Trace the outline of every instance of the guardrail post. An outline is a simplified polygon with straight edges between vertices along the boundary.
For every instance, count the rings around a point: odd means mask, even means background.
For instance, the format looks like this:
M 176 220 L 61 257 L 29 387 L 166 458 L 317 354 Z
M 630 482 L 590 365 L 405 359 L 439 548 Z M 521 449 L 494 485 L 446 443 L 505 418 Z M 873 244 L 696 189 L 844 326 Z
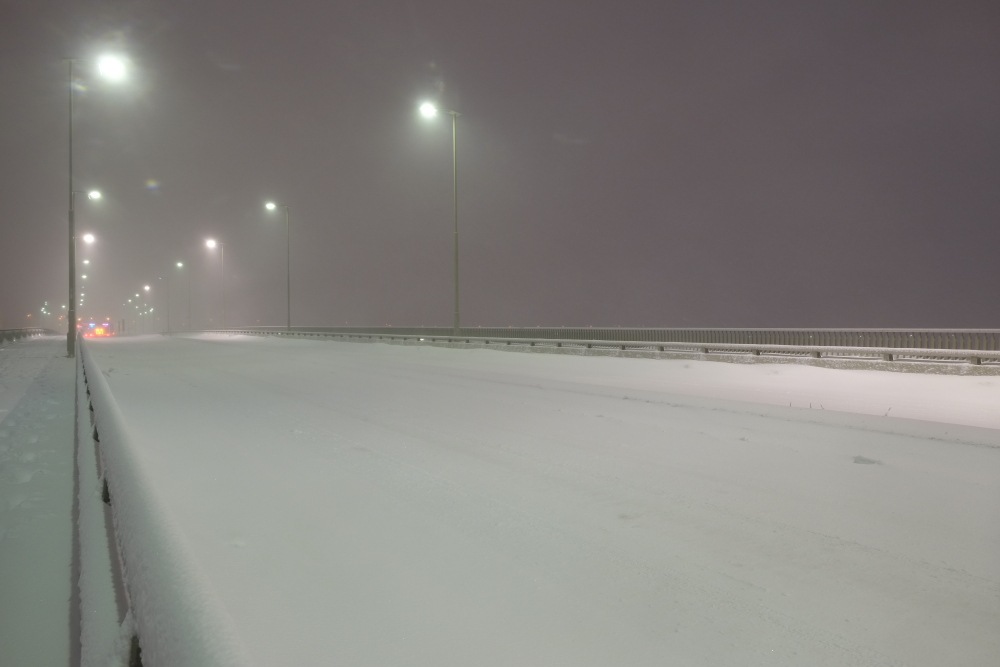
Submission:
M 968 362 L 973 365 L 981 365 L 981 358 L 978 356 L 971 356 L 968 358 Z
M 883 353 L 881 358 L 885 361 L 893 361 L 894 359 L 894 354 L 890 353 Z

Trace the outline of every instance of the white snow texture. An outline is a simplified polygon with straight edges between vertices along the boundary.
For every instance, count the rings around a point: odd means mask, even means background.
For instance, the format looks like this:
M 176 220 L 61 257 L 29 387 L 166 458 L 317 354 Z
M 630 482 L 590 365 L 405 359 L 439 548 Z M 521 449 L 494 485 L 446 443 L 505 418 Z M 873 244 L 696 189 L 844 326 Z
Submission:
M 146 666 L 243 664 L 246 652 L 259 665 L 894 665 L 983 667 L 1000 656 L 1000 378 L 916 375 L 802 367 L 517 354 L 424 347 L 203 335 L 88 341 L 83 346 L 132 601 Z

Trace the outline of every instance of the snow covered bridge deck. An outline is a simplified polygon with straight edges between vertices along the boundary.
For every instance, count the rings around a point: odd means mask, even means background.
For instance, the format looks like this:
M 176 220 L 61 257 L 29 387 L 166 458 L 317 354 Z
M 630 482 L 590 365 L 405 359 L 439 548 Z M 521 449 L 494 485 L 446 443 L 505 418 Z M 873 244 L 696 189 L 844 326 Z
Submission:
M 1000 378 L 902 374 L 801 367 L 541 355 L 204 334 L 85 342 L 119 408 L 150 493 L 178 527 L 179 548 L 191 557 L 253 662 L 260 665 L 323 664 L 380 665 L 985 665 L 1000 653 Z

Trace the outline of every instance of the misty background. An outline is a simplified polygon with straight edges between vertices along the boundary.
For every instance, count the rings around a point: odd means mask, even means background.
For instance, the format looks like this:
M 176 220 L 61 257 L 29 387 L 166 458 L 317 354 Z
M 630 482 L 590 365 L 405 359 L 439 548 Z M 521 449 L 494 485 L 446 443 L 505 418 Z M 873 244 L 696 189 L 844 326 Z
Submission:
M 194 328 L 221 325 L 220 257 L 203 246 L 209 236 L 225 243 L 227 320 L 230 325 L 285 324 L 285 232 L 282 214 L 263 209 L 268 199 L 291 206 L 292 319 L 296 325 L 450 325 L 452 308 L 451 127 L 447 115 L 429 123 L 416 112 L 425 98 L 457 111 L 462 312 L 463 326 L 878 327 L 1000 327 L 1000 2 L 639 2 L 534 1 L 308 2 L 219 1 L 59 2 L 0 0 L 0 327 L 36 326 L 43 301 L 58 313 L 67 296 L 67 58 L 118 52 L 131 60 L 130 79 L 119 86 L 99 80 L 91 63 L 80 62 L 75 106 L 75 185 L 105 194 L 99 203 L 77 198 L 77 229 L 99 237 L 78 255 L 89 260 L 80 317 L 120 319 L 124 301 L 148 283 L 157 313 L 166 311 L 168 279 L 174 329 L 186 325 L 189 280 Z

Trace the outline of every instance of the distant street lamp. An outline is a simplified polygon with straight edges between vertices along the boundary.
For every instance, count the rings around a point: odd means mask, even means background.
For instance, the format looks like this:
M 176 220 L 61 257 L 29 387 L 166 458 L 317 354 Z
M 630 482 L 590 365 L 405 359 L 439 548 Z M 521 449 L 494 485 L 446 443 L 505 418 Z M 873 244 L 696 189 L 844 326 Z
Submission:
M 74 79 L 74 67 L 78 60 L 71 57 L 68 61 L 68 93 L 69 109 L 68 126 L 69 130 L 68 137 L 69 208 L 68 217 L 69 265 L 69 307 L 68 320 L 70 324 L 67 334 L 67 356 L 75 357 L 76 315 L 76 243 L 75 220 L 75 195 L 73 179 L 73 111 Z M 112 55 L 104 55 L 97 60 L 97 69 L 101 76 L 112 81 L 121 81 L 127 76 L 127 67 L 122 59 Z M 100 193 L 92 190 L 91 199 L 100 199 Z
M 187 328 L 189 332 L 192 329 L 191 320 L 191 281 L 190 272 L 186 272 L 187 286 L 188 287 L 187 294 Z M 177 269 L 184 269 L 184 263 L 179 261 L 175 263 Z M 168 292 L 169 290 L 169 276 L 168 278 Z M 168 308 L 168 321 L 169 319 L 169 306 Z
M 267 210 L 272 211 L 279 207 L 284 208 L 286 227 L 286 322 L 286 329 L 290 330 L 291 326 L 290 309 L 290 234 L 289 205 L 280 205 L 273 202 L 267 202 L 265 206 Z
M 452 122 L 453 185 L 454 235 L 454 302 L 453 335 L 459 335 L 460 325 L 459 284 L 459 257 L 458 234 L 458 207 L 457 184 L 457 117 L 461 114 L 452 110 L 446 110 L 447 114 L 451 115 Z M 422 116 L 429 120 L 435 118 L 438 114 L 437 106 L 430 102 L 425 102 L 420 105 L 419 110 Z
M 215 241 L 214 239 L 208 239 L 206 242 L 206 247 L 210 249 L 214 249 L 218 246 L 220 249 L 220 253 L 222 280 L 222 328 L 226 329 L 226 309 L 225 305 L 226 301 L 225 297 L 226 293 L 225 271 L 224 258 L 224 243 Z

